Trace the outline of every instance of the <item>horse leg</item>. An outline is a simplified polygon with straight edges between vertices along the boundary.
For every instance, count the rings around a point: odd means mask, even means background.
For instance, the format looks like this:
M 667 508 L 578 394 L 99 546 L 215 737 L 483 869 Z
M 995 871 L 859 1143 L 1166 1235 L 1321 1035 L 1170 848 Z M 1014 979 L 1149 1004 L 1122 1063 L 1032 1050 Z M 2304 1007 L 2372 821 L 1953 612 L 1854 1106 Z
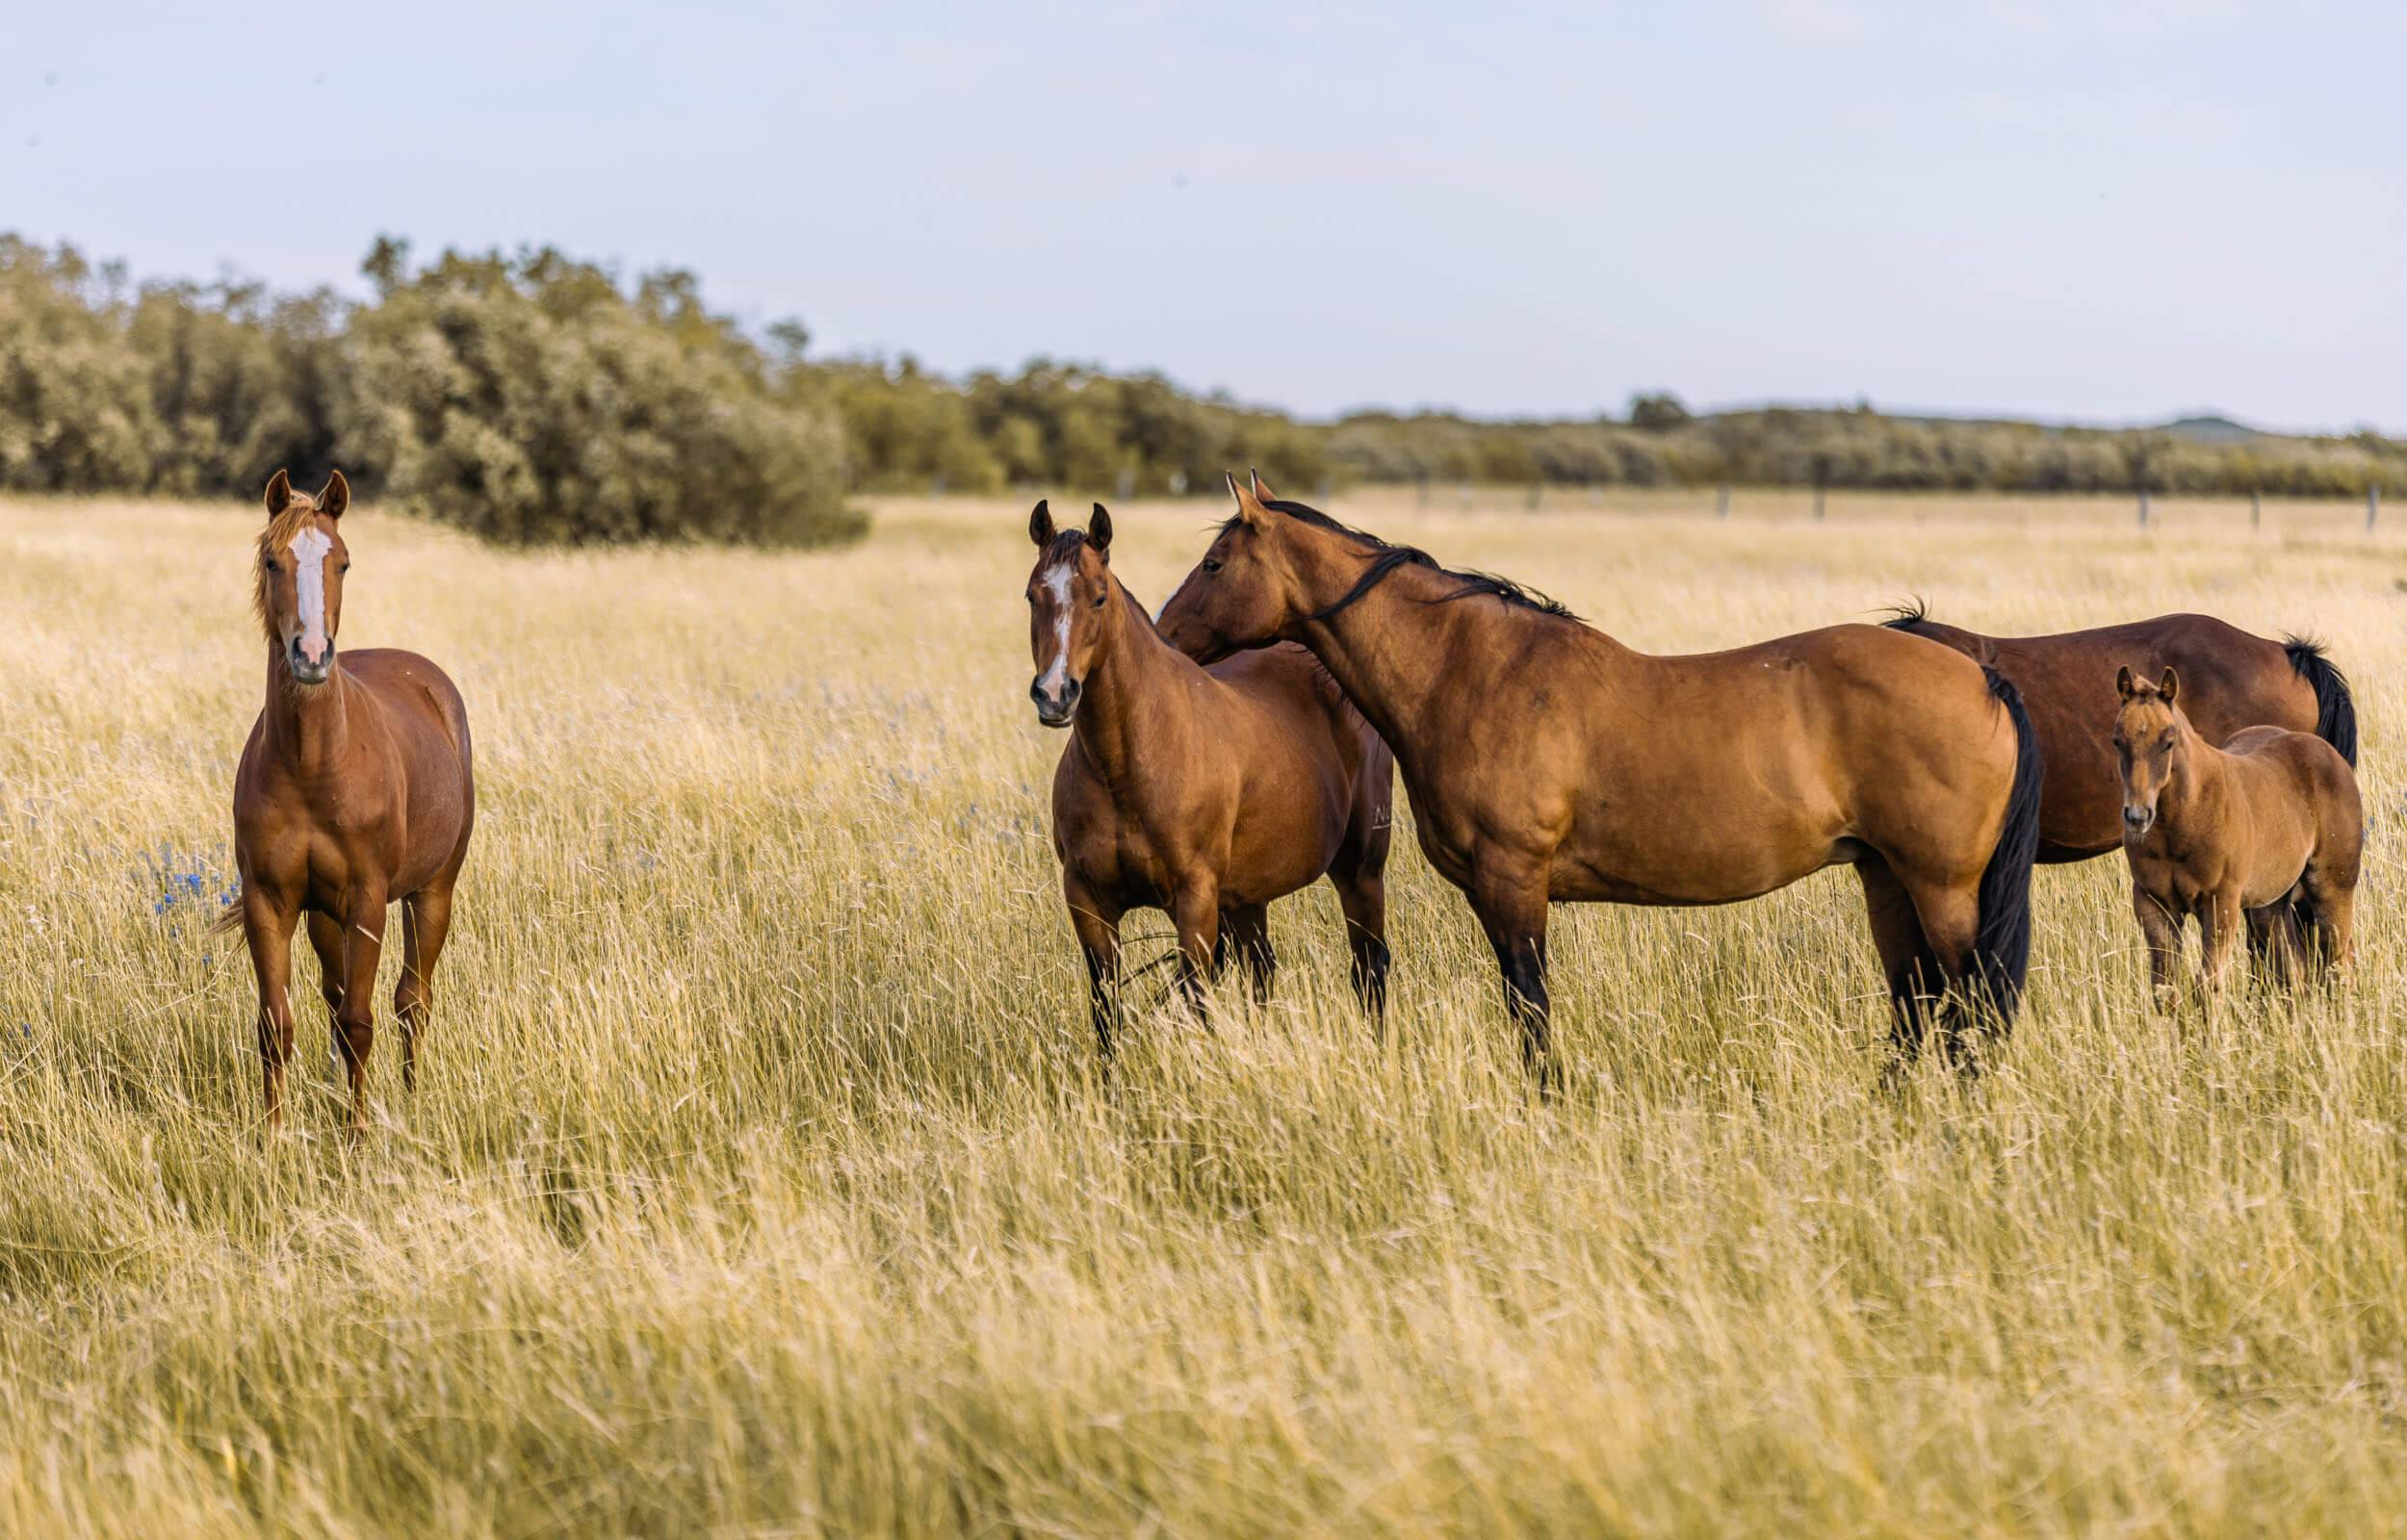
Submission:
M 1236 960 L 1245 970 L 1253 998 L 1257 1005 L 1268 1002 L 1277 961 L 1271 944 L 1266 903 L 1231 909 L 1224 913 L 1222 941 L 1233 950 Z
M 402 901 L 403 964 L 394 994 L 394 1010 L 401 1030 L 402 1072 L 405 1093 L 415 1093 L 415 1060 L 420 1037 L 431 1014 L 431 978 L 447 938 L 453 890 L 448 882 L 420 890 Z
M 2167 903 L 2135 883 L 2132 893 L 2133 910 L 2149 948 L 2150 993 L 2153 1004 L 2161 1009 L 2176 1004 L 2183 945 L 2182 920 Z
M 2320 864 L 2311 865 L 2300 881 L 2312 905 L 2313 942 L 2317 969 L 2326 979 L 2348 968 L 2353 951 L 2354 869 L 2349 871 L 2345 882 Z
M 330 1042 L 339 1051 L 341 1030 L 339 1020 L 345 982 L 342 944 L 342 927 L 334 917 L 311 910 L 306 916 L 305 927 L 308 939 L 321 970 L 321 992 L 329 1013 Z
M 290 945 L 297 915 L 280 911 L 266 897 L 245 882 L 243 926 L 255 977 L 258 998 L 256 1029 L 263 1072 L 264 1104 L 268 1127 L 272 1131 L 281 1128 L 286 1068 L 293 1050 L 294 1029 L 289 994 Z
M 2248 949 L 2252 970 L 2277 988 L 2291 988 L 2301 976 L 2300 958 L 2301 937 L 2295 906 L 2298 889 L 2294 888 L 2291 894 L 2271 905 L 2246 911 Z
M 337 1010 L 337 1041 L 347 1067 L 352 1109 L 352 1129 L 355 1138 L 366 1130 L 365 1072 L 374 1039 L 373 1003 L 387 907 L 381 888 L 365 886 L 354 890 L 347 907 L 342 947 L 344 987 Z
M 1875 944 L 1880 959 L 1892 1007 L 1892 1072 L 1918 1059 L 1945 978 L 1934 956 L 1928 952 L 1911 896 L 1885 860 L 1874 854 L 1855 863 Z
M 2211 1016 L 2220 1005 L 2239 945 L 2244 920 L 2236 886 L 2210 893 L 2201 909 L 2203 981 L 2206 1006 Z
M 1203 872 L 1182 875 L 1168 907 L 1179 946 L 1178 985 L 1200 1019 L 1204 1015 L 1204 985 L 1219 939 L 1220 920 L 1217 874 Z
M 1351 956 L 1350 982 L 1362 1008 L 1372 1018 L 1376 1036 L 1384 1036 L 1384 1017 L 1390 955 L 1385 937 L 1385 907 L 1383 871 L 1375 866 L 1367 871 L 1357 868 L 1347 873 L 1333 867 L 1330 874 L 1344 918 Z
M 1543 1097 L 1552 1097 L 1562 1090 L 1562 1068 L 1553 1051 L 1550 1002 L 1546 974 L 1547 896 L 1544 883 L 1535 871 L 1509 869 L 1497 872 L 1484 871 L 1472 897 L 1473 908 L 1497 957 L 1507 1011 L 1519 1027 L 1524 1060 Z
M 1978 874 L 1959 883 L 1906 883 L 1927 949 L 1937 964 L 1946 997 L 1939 1013 L 1943 1032 L 1941 1045 L 1951 1066 L 1963 1074 L 1978 1074 L 1979 1066 L 1968 1028 L 1977 998 L 1974 956 L 1979 921 Z
M 1100 1055 L 1107 1062 L 1112 1058 L 1118 1015 L 1120 978 L 1120 923 L 1123 912 L 1116 907 L 1105 907 L 1085 886 L 1066 876 L 1064 889 L 1071 919 L 1087 969 L 1092 1021 Z

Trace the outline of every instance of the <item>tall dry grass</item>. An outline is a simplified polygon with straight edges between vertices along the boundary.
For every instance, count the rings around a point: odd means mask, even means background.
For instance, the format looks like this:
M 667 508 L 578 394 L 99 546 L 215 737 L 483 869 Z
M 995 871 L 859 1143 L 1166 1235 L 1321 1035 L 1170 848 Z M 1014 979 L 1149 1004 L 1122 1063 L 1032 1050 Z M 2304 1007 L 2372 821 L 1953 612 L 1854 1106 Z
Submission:
M 1947 618 L 1997 629 L 2052 629 L 2184 607 L 2325 635 L 2358 685 L 2373 828 L 2356 983 L 2337 1000 L 2242 1000 L 2215 1023 L 2150 1018 L 2117 862 L 2041 873 L 2033 995 L 2003 1071 L 1968 1092 L 1929 1069 L 1902 1096 L 1876 1089 L 1881 991 L 1845 872 L 1727 911 L 1559 910 L 1554 972 L 1569 1094 L 1535 1105 L 1467 910 L 1402 840 L 1392 870 L 1398 994 L 1384 1048 L 1354 1013 L 1327 890 L 1280 905 L 1281 993 L 1271 1010 L 1139 1023 L 1112 1084 L 1096 1074 L 1040 791 L 1062 741 L 1032 723 L 1020 586 L 1029 556 L 1019 504 L 887 503 L 869 544 L 842 554 L 499 555 L 433 529 L 357 512 L 343 641 L 417 647 L 456 674 L 477 722 L 483 808 L 415 1102 L 402 1101 L 389 1031 L 371 1071 L 379 1126 L 351 1147 L 313 995 L 295 1136 L 262 1143 L 246 965 L 203 928 L 227 879 L 229 776 L 264 676 L 246 604 L 248 512 L 101 502 L 0 504 L 0 1474 L 5 1534 L 1496 1533 L 2378 1532 L 2407 1527 L 2407 978 L 2396 909 L 2399 548 L 2366 544 L 2349 510 L 2164 504 L 2145 536 L 2123 505 L 1833 499 L 1825 526 L 1769 493 L 1717 523 L 1705 499 L 1420 510 L 1407 494 L 1337 510 L 1460 560 L 1537 580 L 1635 646 L 1704 649 L 1856 616 L 1919 591 Z M 1118 509 L 1117 567 L 1144 598 L 1162 598 L 1218 510 L 1188 502 Z

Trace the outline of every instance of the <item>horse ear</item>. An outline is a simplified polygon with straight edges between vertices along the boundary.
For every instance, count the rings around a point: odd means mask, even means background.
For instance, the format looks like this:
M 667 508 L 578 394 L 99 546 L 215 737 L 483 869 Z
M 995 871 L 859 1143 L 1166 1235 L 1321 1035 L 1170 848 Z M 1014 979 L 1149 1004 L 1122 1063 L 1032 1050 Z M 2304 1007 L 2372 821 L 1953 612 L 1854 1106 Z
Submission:
M 1249 524 L 1255 523 L 1266 512 L 1261 501 L 1249 488 L 1238 483 L 1232 473 L 1228 473 L 1227 484 L 1237 505 L 1237 514 L 1239 519 Z
M 2116 686 L 2120 697 L 2128 701 L 2135 692 L 2135 682 L 2134 673 L 2127 664 L 2118 669 Z
M 1266 503 L 1278 496 L 1267 481 L 1259 475 L 1258 472 L 1249 472 L 1251 490 L 1256 500 Z
M 2160 694 L 2168 706 L 2176 700 L 2179 688 L 2179 681 L 2175 670 L 2167 665 L 2158 685 Z
M 348 508 L 349 494 L 347 480 L 339 470 L 333 470 L 326 487 L 317 497 L 319 512 L 331 519 L 339 519 Z
M 1103 562 L 1108 563 L 1108 551 L 1113 532 L 1111 519 L 1105 507 L 1098 501 L 1093 506 L 1090 524 L 1086 532 L 1086 542 Z
M 1029 515 L 1028 529 L 1033 544 L 1041 549 L 1048 547 L 1055 534 L 1048 500 L 1039 500 Z
M 279 469 L 270 479 L 265 492 L 265 505 L 272 519 L 281 514 L 291 501 L 291 489 L 289 477 L 285 470 Z

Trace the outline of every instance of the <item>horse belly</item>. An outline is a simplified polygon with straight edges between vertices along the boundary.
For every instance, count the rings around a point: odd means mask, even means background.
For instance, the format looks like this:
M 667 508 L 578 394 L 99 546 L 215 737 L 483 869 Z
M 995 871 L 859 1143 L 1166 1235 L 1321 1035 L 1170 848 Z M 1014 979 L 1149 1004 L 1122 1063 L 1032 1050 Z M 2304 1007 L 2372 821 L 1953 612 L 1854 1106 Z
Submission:
M 1759 897 L 1846 858 L 1850 822 L 1826 792 L 1781 755 L 1767 755 L 1753 762 L 1732 761 L 1684 774 L 1677 765 L 1598 793 L 1578 808 L 1571 833 L 1558 852 L 1549 894 L 1557 899 L 1671 905 L 1709 905 Z
M 1816 836 L 1790 831 L 1766 830 L 1747 838 L 1712 837 L 1667 844 L 1661 835 L 1618 841 L 1567 843 L 1557 855 L 1549 885 L 1549 899 L 1674 906 L 1706 906 L 1747 900 L 1774 891 L 1833 863 L 1852 859 L 1851 842 L 1834 834 Z

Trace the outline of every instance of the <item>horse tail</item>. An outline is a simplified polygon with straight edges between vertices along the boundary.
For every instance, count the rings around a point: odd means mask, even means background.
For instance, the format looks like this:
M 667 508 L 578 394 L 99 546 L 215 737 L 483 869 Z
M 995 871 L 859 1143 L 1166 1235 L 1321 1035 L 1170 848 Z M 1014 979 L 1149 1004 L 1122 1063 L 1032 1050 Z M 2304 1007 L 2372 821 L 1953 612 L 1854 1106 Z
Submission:
M 1983 665 L 1990 695 L 2003 706 L 2016 733 L 2015 763 L 2004 822 L 1978 888 L 1979 914 L 1974 944 L 1974 979 L 2002 1030 L 2012 1023 L 2026 984 L 2031 944 L 2031 887 L 2039 836 L 2044 760 L 2032 725 L 2017 688 L 1994 668 Z
M 227 905 L 208 925 L 207 934 L 213 937 L 241 934 L 244 926 L 244 907 L 238 897 L 237 901 Z
M 2316 699 L 2317 718 L 2315 732 L 2336 749 L 2353 769 L 2357 762 L 2357 724 L 2352 693 L 2344 676 L 2329 659 L 2321 643 L 2292 635 L 2285 638 L 2285 649 L 2294 672 L 2311 685 Z

